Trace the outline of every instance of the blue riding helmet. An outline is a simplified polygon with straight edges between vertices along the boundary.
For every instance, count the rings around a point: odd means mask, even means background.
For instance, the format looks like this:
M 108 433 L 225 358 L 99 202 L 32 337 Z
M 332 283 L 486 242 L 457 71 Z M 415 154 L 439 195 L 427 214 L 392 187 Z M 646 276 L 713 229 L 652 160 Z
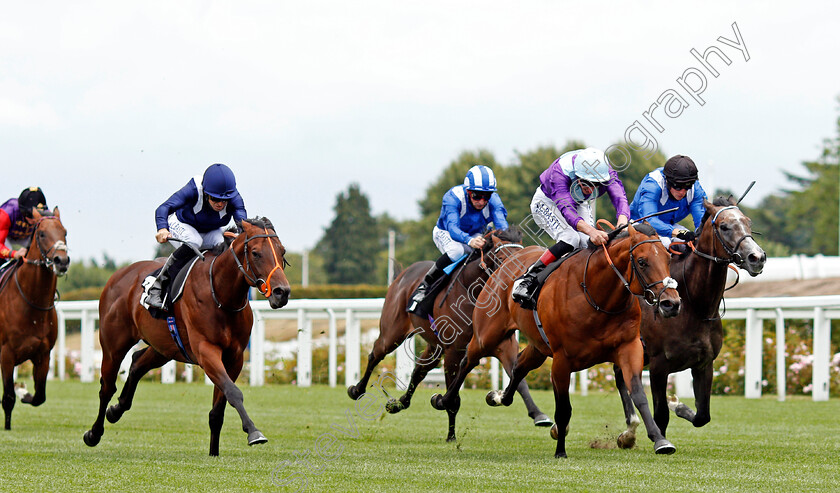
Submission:
M 573 158 L 573 167 L 576 178 L 592 183 L 607 183 L 610 179 L 610 168 L 609 163 L 603 151 L 595 148 L 587 148 L 578 152 Z
M 482 165 L 478 165 L 471 167 L 465 178 L 464 183 L 467 190 L 494 192 L 497 190 L 496 185 L 496 179 L 493 172 L 489 167 Z
M 206 194 L 218 200 L 229 200 L 237 195 L 236 182 L 234 175 L 231 169 L 223 164 L 218 163 L 210 166 L 204 173 L 202 183 L 202 188 Z

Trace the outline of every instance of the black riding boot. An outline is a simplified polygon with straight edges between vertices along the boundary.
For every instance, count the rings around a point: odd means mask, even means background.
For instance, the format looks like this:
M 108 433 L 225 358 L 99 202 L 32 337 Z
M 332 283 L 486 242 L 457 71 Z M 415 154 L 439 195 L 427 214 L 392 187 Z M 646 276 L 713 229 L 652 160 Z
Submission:
M 560 241 L 551 247 L 533 264 L 528 268 L 524 274 L 514 281 L 512 292 L 512 297 L 514 301 L 518 303 L 525 309 L 536 310 L 536 294 L 540 285 L 538 275 L 543 272 L 546 267 L 555 260 L 570 252 L 575 249 L 570 244 Z
M 154 282 L 149 288 L 146 302 L 149 307 L 161 310 L 165 310 L 164 304 L 165 300 L 165 292 L 170 282 L 182 267 L 194 256 L 194 252 L 189 245 L 183 244 L 168 257 L 168 258 Z
M 536 308 L 536 304 L 534 298 L 539 284 L 536 276 L 543 271 L 546 266 L 541 260 L 537 260 L 534 264 L 531 265 L 521 277 L 514 281 L 512 292 L 512 296 L 513 300 L 520 304 L 523 308 L 532 310 Z
M 426 298 L 429 290 L 432 285 L 445 274 L 443 268 L 452 263 L 447 254 L 443 254 L 435 263 L 426 274 L 423 280 L 413 293 L 406 308 L 408 312 L 413 313 L 421 317 L 425 315 L 419 311 L 420 305 Z

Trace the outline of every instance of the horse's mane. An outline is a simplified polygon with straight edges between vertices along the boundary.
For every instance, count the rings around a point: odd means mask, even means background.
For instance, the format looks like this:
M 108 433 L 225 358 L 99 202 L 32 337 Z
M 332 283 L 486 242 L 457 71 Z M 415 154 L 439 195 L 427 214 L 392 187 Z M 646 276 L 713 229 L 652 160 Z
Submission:
M 523 238 L 523 232 L 518 226 L 512 225 L 506 230 L 497 230 L 493 232 L 493 236 L 495 236 L 501 240 L 513 243 L 521 243 Z M 488 244 L 492 245 L 489 241 Z
M 209 250 L 208 253 L 212 255 L 219 255 L 225 251 L 235 239 L 235 236 L 224 235 L 224 239 L 223 243 L 220 243 Z M 257 216 L 257 217 L 243 219 L 246 221 L 256 227 L 266 229 L 274 229 L 271 221 L 267 218 Z M 243 233 L 243 229 L 239 223 L 237 223 L 225 229 L 225 233 L 230 232 L 236 235 Z
M 657 236 L 658 234 L 654 228 L 646 221 L 641 221 L 643 222 L 634 223 L 633 226 L 635 230 L 648 236 Z M 610 241 L 610 242 L 619 240 L 625 238 L 629 237 L 629 232 L 628 228 L 625 228 L 614 237 Z M 595 245 L 588 241 L 588 249 L 597 249 L 601 247 Z
M 722 196 L 717 196 L 712 203 L 715 206 L 722 207 L 724 206 L 737 205 L 731 197 L 731 196 L 726 197 Z M 699 235 L 710 216 L 710 212 L 706 211 L 703 216 L 701 220 L 700 226 L 697 233 L 699 237 Z

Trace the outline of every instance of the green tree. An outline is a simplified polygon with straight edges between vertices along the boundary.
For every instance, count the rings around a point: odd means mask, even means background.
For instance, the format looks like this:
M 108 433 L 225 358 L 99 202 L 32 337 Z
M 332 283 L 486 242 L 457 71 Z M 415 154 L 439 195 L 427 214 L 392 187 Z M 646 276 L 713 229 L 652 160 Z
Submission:
M 334 210 L 336 215 L 315 248 L 324 261 L 324 269 L 329 283 L 344 284 L 375 283 L 384 283 L 384 278 L 376 280 L 376 258 L 382 247 L 376 221 L 371 215 L 369 200 L 357 183 L 352 183 L 346 192 L 339 193 Z

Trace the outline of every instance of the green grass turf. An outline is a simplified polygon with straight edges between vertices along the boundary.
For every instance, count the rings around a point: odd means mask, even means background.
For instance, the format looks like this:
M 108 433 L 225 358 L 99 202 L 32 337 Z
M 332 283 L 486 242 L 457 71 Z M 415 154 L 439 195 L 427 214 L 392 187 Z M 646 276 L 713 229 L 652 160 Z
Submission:
M 484 402 L 484 390 L 464 390 L 456 443 L 445 443 L 446 415 L 429 407 L 432 389 L 418 390 L 411 408 L 397 415 L 377 415 L 368 421 L 360 416 L 385 403 L 374 389 L 367 409 L 358 409 L 342 388 L 273 386 L 258 388 L 242 387 L 248 413 L 270 442 L 249 448 L 236 411 L 228 407 L 219 458 L 208 457 L 209 437 L 207 421 L 212 391 L 202 383 L 166 385 L 142 381 L 132 409 L 116 424 L 107 423 L 101 444 L 89 449 L 81 439 L 94 420 L 98 405 L 98 385 L 73 382 L 48 382 L 48 401 L 38 408 L 16 403 L 11 431 L 0 430 L 0 491 L 336 491 L 347 492 L 388 491 L 527 492 L 550 491 L 824 491 L 837 489 L 840 479 L 840 400 L 817 403 L 799 396 L 779 404 L 772 396 L 753 401 L 738 397 L 712 397 L 712 422 L 699 430 L 672 415 L 668 436 L 678 449 L 673 456 L 656 456 L 642 426 L 635 450 L 590 448 L 592 441 L 612 442 L 624 427 L 619 399 L 614 392 L 572 397 L 573 413 L 567 444 L 568 459 L 553 458 L 555 444 L 545 428 L 534 428 L 519 398 L 510 408 L 489 408 Z M 536 402 L 553 417 L 553 396 L 547 392 L 533 392 Z

